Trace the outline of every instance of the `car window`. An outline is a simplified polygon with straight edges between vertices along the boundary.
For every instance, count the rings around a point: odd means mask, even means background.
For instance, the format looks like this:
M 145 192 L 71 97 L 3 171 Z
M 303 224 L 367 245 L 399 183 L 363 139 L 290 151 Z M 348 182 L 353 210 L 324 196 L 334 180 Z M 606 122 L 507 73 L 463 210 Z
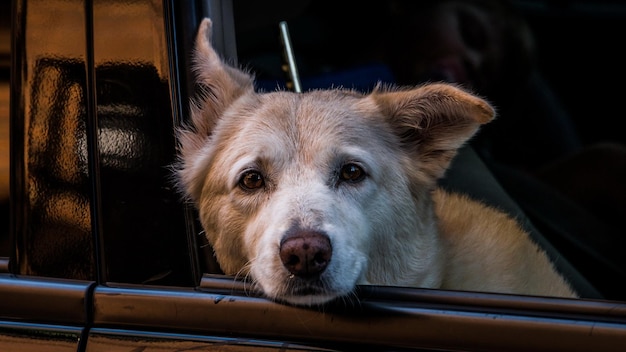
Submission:
M 28 49 L 18 63 L 26 74 L 23 81 L 24 97 L 15 101 L 24 106 L 23 127 L 15 127 L 13 138 L 16 177 L 15 206 L 16 264 L 22 274 L 99 280 L 103 282 L 193 284 L 198 282 L 201 272 L 218 273 L 211 251 L 199 229 L 193 209 L 182 201 L 172 182 L 171 167 L 176 154 L 173 128 L 186 113 L 186 99 L 194 87 L 184 79 L 189 69 L 186 57 L 172 66 L 171 38 L 152 34 L 166 32 L 165 10 L 160 2 L 124 4 L 102 1 L 86 11 L 80 2 L 31 6 L 25 10 L 25 27 L 41 21 L 63 32 L 71 32 L 70 38 L 45 32 L 46 26 L 37 26 L 22 39 Z M 326 12 L 324 3 L 301 3 L 278 7 L 269 17 L 257 18 L 253 14 L 269 7 L 238 0 L 233 4 L 237 48 L 227 47 L 232 41 L 223 41 L 224 51 L 257 74 L 258 89 L 273 89 L 286 83 L 277 23 L 282 18 L 289 22 L 304 89 L 321 88 L 340 85 L 367 91 L 379 82 L 405 82 L 393 62 L 381 55 L 381 38 L 388 34 L 365 24 L 363 19 L 394 13 L 386 4 L 372 5 L 358 19 L 344 15 L 349 6 Z M 590 274 L 595 270 L 607 269 L 619 277 L 625 274 L 614 246 L 602 245 L 589 251 L 587 243 L 579 244 L 560 228 L 553 228 L 533 201 L 519 197 L 524 209 L 558 249 L 574 247 L 564 256 L 594 284 L 616 292 L 608 297 L 618 297 L 620 291 L 609 281 Z M 501 170 L 502 160 L 494 159 L 491 165 L 508 192 L 521 192 L 516 188 L 521 181 Z M 504 141 L 485 137 L 472 142 L 483 158 L 492 150 L 484 145 Z M 608 226 L 602 241 L 616 240 Z M 467 14 L 459 17 L 465 26 L 469 20 Z M 412 11 L 431 11 L 421 5 Z M 53 17 L 45 6 L 55 9 Z M 516 179 L 512 187 L 506 180 Z
M 18 37 L 27 49 L 18 58 L 14 72 L 25 72 L 19 83 L 24 95 L 12 99 L 14 104 L 25 108 L 13 127 L 12 139 L 15 181 L 13 214 L 15 237 L 15 267 L 20 274 L 127 283 L 155 283 L 194 286 L 202 273 L 219 273 L 210 249 L 197 223 L 197 215 L 175 190 L 170 168 L 175 159 L 176 150 L 173 129 L 187 113 L 187 99 L 195 88 L 186 78 L 189 73 L 190 34 L 184 40 L 168 32 L 165 6 L 159 2 L 122 3 L 101 1 L 86 9 L 81 2 L 43 2 L 24 8 L 24 26 L 32 29 Z M 366 91 L 379 82 L 400 82 L 400 73 L 389 59 L 381 55 L 380 41 L 388 33 L 364 24 L 363 18 L 380 18 L 394 13 L 386 4 L 373 5 L 357 18 L 346 16 L 347 5 L 328 13 L 325 2 L 292 4 L 267 11 L 272 6 L 237 0 L 234 4 L 236 40 L 222 40 L 223 51 L 257 74 L 259 89 L 272 89 L 285 83 L 277 21 L 288 19 L 305 89 L 344 85 Z M 593 275 L 594 270 L 607 270 L 617 277 L 624 276 L 623 264 L 612 243 L 621 243 L 612 224 L 608 224 L 600 239 L 571 238 L 568 228 L 554 228 L 532 199 L 516 198 L 547 238 L 580 271 L 611 298 L 622 298 L 622 291 L 609 280 Z M 500 170 L 501 159 L 490 165 L 510 193 L 529 194 L 516 188 L 521 181 Z M 540 15 L 521 5 L 537 30 L 545 24 Z M 482 157 L 490 152 L 480 137 L 475 145 Z M 616 17 L 610 17 L 606 27 L 598 28 L 599 32 L 614 29 Z M 601 11 L 591 12 L 592 23 L 600 27 Z M 463 30 L 471 19 L 463 12 L 458 15 Z M 479 33 L 470 32 L 464 39 L 474 46 Z M 261 19 L 253 15 L 260 10 L 273 14 Z M 172 43 L 182 42 L 179 52 L 172 52 Z M 4 256 L 9 257 L 11 251 L 6 244 Z M 431 10 L 420 5 L 418 11 Z M 2 243 L 9 243 L 6 234 Z
M 276 87 L 289 88 L 289 79 L 283 68 L 283 56 L 277 23 L 281 20 L 288 22 L 303 90 L 339 86 L 368 92 L 378 83 L 410 85 L 443 80 L 468 86 L 492 102 L 499 113 L 496 121 L 484 127 L 470 143 L 504 189 L 538 231 L 543 242 L 556 248 L 555 262 L 566 260 L 590 282 L 589 297 L 598 297 L 592 292 L 602 292 L 602 297 L 623 300 L 626 292 L 615 284 L 615 277 L 626 278 L 626 265 L 618 248 L 622 248 L 624 227 L 620 220 L 624 211 L 625 192 L 620 179 L 625 177 L 626 136 L 614 128 L 598 131 L 616 123 L 615 114 L 620 108 L 609 101 L 619 101 L 584 92 L 578 87 L 607 86 L 606 76 L 620 81 L 626 78 L 624 67 L 620 62 L 624 55 L 612 45 L 623 31 L 624 6 L 620 3 L 562 7 L 548 0 L 540 8 L 526 1 L 503 2 L 479 1 L 410 2 L 402 0 L 371 4 L 365 7 L 346 1 L 340 6 L 329 1 L 301 2 L 279 7 L 266 17 L 256 16 L 263 6 L 249 1 L 234 1 L 239 63 L 254 72 L 258 90 L 273 91 Z M 576 62 L 575 66 L 591 72 L 605 71 L 604 59 L 610 61 L 611 72 L 573 75 L 561 62 Z M 351 14 L 355 5 L 363 9 L 358 17 Z M 481 64 L 474 67 L 471 59 L 477 57 Z M 594 50 L 581 49 L 582 42 Z

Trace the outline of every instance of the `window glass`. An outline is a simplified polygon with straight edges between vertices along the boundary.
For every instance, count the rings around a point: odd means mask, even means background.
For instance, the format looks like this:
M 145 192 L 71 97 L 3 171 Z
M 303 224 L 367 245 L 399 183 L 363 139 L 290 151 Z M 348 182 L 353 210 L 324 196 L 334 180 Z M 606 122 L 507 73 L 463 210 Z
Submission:
M 185 234 L 184 212 L 179 196 L 173 188 L 170 166 L 173 162 L 175 154 L 172 109 L 170 94 L 167 39 L 165 29 L 163 1 L 94 1 L 93 6 L 93 51 L 94 55 L 98 144 L 99 220 L 98 229 L 103 246 L 103 258 L 106 269 L 104 276 L 105 281 L 186 285 L 193 285 L 190 255 Z
M 85 87 L 86 75 L 85 7 L 82 1 L 46 1 L 19 3 L 20 10 L 18 15 L 27 31 L 21 31 L 16 39 L 24 51 L 19 53 L 15 72 L 21 72 L 19 97 L 13 100 L 23 107 L 16 118 L 11 135 L 15 162 L 13 166 L 15 181 L 13 208 L 17 236 L 18 270 L 20 274 L 83 279 L 94 279 L 94 245 L 91 233 L 91 198 L 87 159 L 86 128 L 87 99 Z

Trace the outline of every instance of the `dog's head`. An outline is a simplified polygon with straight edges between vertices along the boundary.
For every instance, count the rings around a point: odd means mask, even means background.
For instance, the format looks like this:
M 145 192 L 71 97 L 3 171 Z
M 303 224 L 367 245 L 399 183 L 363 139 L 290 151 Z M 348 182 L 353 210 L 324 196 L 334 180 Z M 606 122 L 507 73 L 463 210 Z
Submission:
M 493 119 L 494 111 L 485 101 L 451 85 L 435 84 L 400 90 L 380 88 L 367 95 L 347 90 L 320 90 L 300 94 L 288 92 L 256 93 L 250 75 L 223 62 L 210 45 L 211 21 L 205 18 L 200 27 L 195 48 L 195 70 L 201 91 L 191 106 L 191 122 L 180 130 L 180 162 L 178 174 L 183 191 L 197 207 L 204 230 L 225 274 L 250 276 L 268 297 L 296 304 L 318 304 L 348 294 L 360 283 L 437 286 L 440 279 L 440 254 L 430 194 L 459 147 L 475 133 L 480 125 Z

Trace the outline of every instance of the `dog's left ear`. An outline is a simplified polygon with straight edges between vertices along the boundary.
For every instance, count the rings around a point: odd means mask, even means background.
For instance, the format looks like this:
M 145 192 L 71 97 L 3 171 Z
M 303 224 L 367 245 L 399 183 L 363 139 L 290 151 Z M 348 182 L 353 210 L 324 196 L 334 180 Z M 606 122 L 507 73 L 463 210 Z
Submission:
M 410 90 L 379 92 L 371 93 L 373 97 L 401 140 L 403 147 L 411 153 L 417 152 L 424 172 L 434 179 L 442 177 L 450 162 L 456 154 L 457 150 L 475 134 L 480 126 L 492 120 L 495 116 L 495 110 L 488 102 L 462 89 L 450 84 L 437 84 L 424 85 Z

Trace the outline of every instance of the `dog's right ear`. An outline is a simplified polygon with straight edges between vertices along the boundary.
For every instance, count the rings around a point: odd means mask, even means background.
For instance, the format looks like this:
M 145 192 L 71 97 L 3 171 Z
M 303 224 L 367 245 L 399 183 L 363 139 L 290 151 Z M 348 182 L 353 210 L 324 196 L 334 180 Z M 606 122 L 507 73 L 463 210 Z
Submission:
M 178 130 L 179 147 L 178 174 L 178 185 L 187 196 L 197 201 L 203 184 L 203 176 L 207 164 L 206 159 L 211 157 L 207 148 L 210 144 L 211 136 L 218 121 L 229 106 L 236 100 L 246 94 L 254 93 L 253 78 L 247 73 L 225 63 L 211 45 L 212 23 L 209 18 L 205 18 L 201 23 L 196 37 L 193 60 L 193 69 L 198 89 L 190 104 L 190 120 L 184 123 Z
M 206 135 L 210 134 L 215 123 L 228 106 L 239 97 L 248 92 L 253 91 L 253 79 L 251 75 L 239 69 L 226 64 L 214 49 L 211 43 L 212 29 L 212 21 L 208 18 L 204 18 L 201 23 L 196 38 L 193 60 L 193 70 L 199 90 L 198 95 L 192 104 L 191 118 L 193 126 L 197 133 Z

